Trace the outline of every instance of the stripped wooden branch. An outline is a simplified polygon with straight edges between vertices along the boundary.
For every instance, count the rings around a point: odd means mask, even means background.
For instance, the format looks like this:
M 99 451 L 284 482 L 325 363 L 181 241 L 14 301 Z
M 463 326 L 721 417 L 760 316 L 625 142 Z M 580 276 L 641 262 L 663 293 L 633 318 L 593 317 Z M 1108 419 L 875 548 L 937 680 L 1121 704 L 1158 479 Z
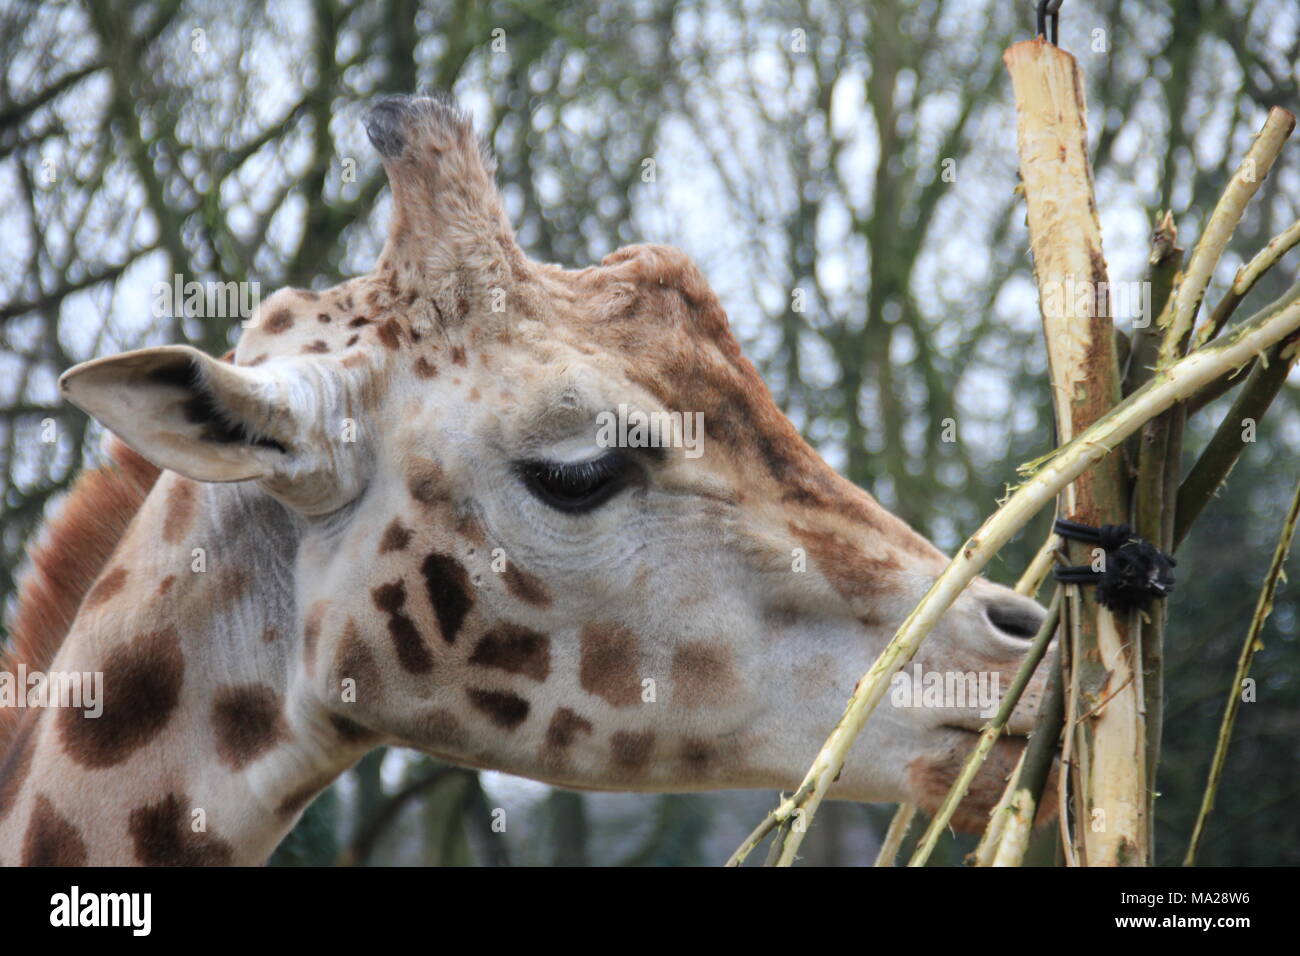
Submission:
M 1162 548 L 1169 548 L 1165 533 L 1167 515 L 1173 506 L 1172 494 L 1167 496 L 1170 482 L 1176 480 L 1180 462 L 1181 436 L 1186 417 L 1182 405 L 1146 423 L 1130 451 L 1137 466 L 1132 503 L 1132 524 L 1138 535 Z M 1164 698 L 1164 645 L 1167 605 L 1161 601 L 1130 621 L 1130 631 L 1137 633 L 1140 658 L 1140 691 L 1145 731 L 1145 810 L 1148 822 L 1154 819 L 1154 799 L 1163 728 Z M 1170 300 L 1184 253 L 1178 246 L 1171 213 L 1167 213 L 1153 236 L 1146 280 L 1151 291 L 1142 340 L 1145 346 L 1140 362 L 1131 363 L 1126 380 L 1127 390 L 1140 386 L 1154 373 L 1163 339 L 1155 317 L 1163 314 Z M 1154 858 L 1154 825 L 1147 826 L 1147 857 Z
M 1049 681 L 1046 694 L 1019 768 L 1013 777 L 1009 802 L 1011 809 L 1004 824 L 991 864 L 997 866 L 1019 866 L 1022 862 L 1032 828 L 1054 765 L 1064 723 L 1065 693 L 1059 658 Z M 1066 810 L 1062 804 L 1057 811 L 1064 817 Z
M 1029 597 L 1035 596 L 1055 563 L 1061 540 L 1055 533 L 1050 533 L 1014 587 L 1016 593 Z
M 1243 383 L 1254 366 L 1254 360 L 1242 368 L 1233 370 L 1208 385 L 1185 402 L 1188 417 L 1192 417 L 1208 405 Z
M 1224 190 L 1194 248 L 1185 273 L 1177 284 L 1168 307 L 1159 324 L 1166 332 L 1159 359 L 1160 366 L 1168 366 L 1179 356 L 1178 349 L 1191 333 L 1197 312 L 1214 271 L 1246 207 L 1271 169 L 1285 142 L 1295 127 L 1295 116 L 1283 109 L 1274 106 L 1270 111 L 1264 125 Z
M 1012 799 L 1016 791 L 1019 778 L 1027 753 L 1027 749 L 1022 751 L 1015 767 L 1009 776 L 1001 796 L 989 815 L 989 821 L 974 852 L 969 859 L 975 867 L 987 867 L 991 865 L 1004 832 L 1010 809 Z
M 1058 434 L 1067 440 L 1090 426 L 1120 399 L 1121 386 L 1106 267 L 1088 154 L 1083 74 L 1073 56 L 1040 39 L 1013 44 L 1004 54 L 1017 109 L 1017 148 L 1052 384 Z M 1099 606 L 1091 592 L 1072 587 L 1067 594 L 1074 605 L 1071 660 L 1080 671 L 1070 685 L 1079 689 L 1070 709 L 1094 711 L 1094 717 L 1077 722 L 1081 748 L 1088 750 L 1082 787 L 1088 809 L 1101 808 L 1111 821 L 1107 827 L 1081 830 L 1091 863 L 1145 862 L 1147 838 L 1144 714 L 1138 688 L 1130 681 L 1138 666 L 1131 616 Z M 1059 512 L 1088 525 L 1121 524 L 1128 519 L 1129 495 L 1121 456 L 1114 456 L 1085 473 L 1065 491 Z M 1091 544 L 1069 541 L 1071 564 L 1088 566 L 1096 560 Z M 1111 686 L 1125 688 L 1106 709 L 1096 710 L 1093 706 Z M 1120 811 L 1126 807 L 1141 807 L 1135 814 Z
M 1140 318 L 1140 324 L 1135 322 L 1133 345 L 1124 379 L 1124 395 L 1129 394 L 1151 377 L 1156 365 L 1162 338 L 1157 319 L 1162 315 L 1183 260 L 1183 249 L 1177 245 L 1177 231 L 1171 211 L 1166 211 L 1151 235 L 1151 249 L 1143 282 L 1150 291 L 1149 302 Z
M 779 820 L 776 811 L 772 811 L 754 828 L 728 860 L 724 866 L 731 867 L 740 866 L 752 851 L 777 827 Z
M 916 805 L 911 803 L 902 803 L 898 807 L 879 851 L 874 866 L 879 867 L 893 867 L 902 844 L 913 822 L 917 809 Z
M 1177 549 L 1205 507 L 1218 491 L 1254 435 L 1260 421 L 1284 385 L 1300 351 L 1289 337 L 1268 351 L 1262 360 L 1255 363 L 1244 385 L 1195 464 L 1178 489 L 1176 514 L 1171 546 Z M 1268 307 L 1264 311 L 1273 311 L 1300 300 L 1300 281 Z
M 1203 345 L 1220 332 L 1241 301 L 1264 275 L 1292 248 L 1300 243 L 1300 219 L 1275 237 L 1246 264 L 1239 269 L 1230 288 L 1214 309 L 1209 320 L 1196 333 L 1195 346 Z
M 1029 747 L 1022 753 L 1007 781 L 1001 796 L 989 815 L 989 822 L 970 860 L 975 867 L 988 867 L 992 864 L 1009 818 L 1011 801 L 1017 789 Z M 1049 535 L 1017 582 L 1014 589 L 1017 593 L 1032 597 L 1036 595 L 1047 575 L 1056 561 L 1062 539 L 1053 532 Z M 1040 708 L 1031 738 L 1040 732 L 1044 716 L 1044 708 Z M 1053 736 L 1059 738 L 1060 729 L 1058 725 Z

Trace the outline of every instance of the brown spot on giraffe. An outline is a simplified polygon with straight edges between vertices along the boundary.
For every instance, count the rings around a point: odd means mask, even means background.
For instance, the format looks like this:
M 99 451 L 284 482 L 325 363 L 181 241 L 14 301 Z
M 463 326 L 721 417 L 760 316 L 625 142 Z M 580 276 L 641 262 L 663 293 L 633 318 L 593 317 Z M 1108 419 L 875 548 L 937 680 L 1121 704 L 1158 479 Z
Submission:
M 211 714 L 211 723 L 215 736 L 218 756 L 229 767 L 239 770 L 256 760 L 288 737 L 288 728 L 283 716 L 281 700 L 274 690 L 266 684 L 247 684 L 220 688 L 214 697 Z
M 83 607 L 90 609 L 100 606 L 122 590 L 126 582 L 128 575 L 127 569 L 119 566 L 108 571 L 101 577 L 86 596 Z
M 348 328 L 359 328 L 371 324 L 371 320 L 368 317 L 358 316 L 348 322 Z
M 177 544 L 183 541 L 195 517 L 197 484 L 186 479 L 178 478 L 173 480 L 167 494 L 165 516 L 163 530 L 163 541 L 168 544 Z
M 417 376 L 424 379 L 430 379 L 436 376 L 437 372 L 437 367 L 424 356 L 420 356 L 414 364 L 414 370 Z
M 688 709 L 725 706 L 735 683 L 730 650 L 724 645 L 716 645 L 702 641 L 680 643 L 674 651 L 671 664 L 672 702 Z
M 399 520 L 395 518 L 389 524 L 382 535 L 378 550 L 378 554 L 385 554 L 395 551 L 403 550 L 409 542 L 413 531 L 404 527 Z
M 714 753 L 710 744 L 700 739 L 691 738 L 682 742 L 680 753 L 680 758 L 688 774 L 693 777 L 703 776 L 707 771 L 714 758 Z
M 617 731 L 610 738 L 612 762 L 621 773 L 631 773 L 639 771 L 645 767 L 649 760 L 653 748 L 655 737 L 654 732 Z
M 408 672 L 422 674 L 430 672 L 433 668 L 433 658 L 431 652 L 412 620 L 404 611 L 407 595 L 404 581 L 399 577 L 396 581 L 373 588 L 371 593 L 375 606 L 388 615 L 388 628 L 399 663 Z
M 328 343 L 323 340 L 316 340 L 302 348 L 302 354 L 320 354 L 327 353 L 329 349 Z
M 522 674 L 540 682 L 545 681 L 550 672 L 550 640 L 548 636 L 527 628 L 506 622 L 491 629 L 478 640 L 469 659 L 470 664 L 491 668 L 495 668 L 514 674 Z
M 540 608 L 545 608 L 551 605 L 552 599 L 548 589 L 540 579 L 524 571 L 511 561 L 503 573 L 505 582 L 510 593 L 524 602 Z
M 722 770 L 743 763 L 746 744 L 740 735 L 730 735 L 722 738 L 701 738 L 689 737 L 681 741 L 678 756 L 682 774 L 685 778 L 700 782 L 716 779 Z
M 157 802 L 145 804 L 130 811 L 128 829 L 137 863 L 149 866 L 224 866 L 231 864 L 233 853 L 231 845 L 209 832 L 195 832 L 191 824 L 194 808 L 186 794 L 171 792 Z
M 292 314 L 288 309 L 280 309 L 273 313 L 262 325 L 263 330 L 269 334 L 281 334 L 294 326 L 294 320 Z
M 402 343 L 402 328 L 399 322 L 393 318 L 389 318 L 377 327 L 378 338 L 383 346 L 390 350 L 398 350 Z
M 332 322 L 332 318 L 329 314 L 325 313 L 319 313 L 317 316 L 317 321 L 322 324 L 328 324 Z
M 459 346 L 454 346 L 451 351 L 451 359 L 454 364 L 463 367 L 467 365 L 467 361 L 465 352 L 463 348 Z
M 546 747 L 560 751 L 566 749 L 574 743 L 580 734 L 589 736 L 593 731 L 592 723 L 567 707 L 559 707 L 554 713 L 546 733 Z
M 453 557 L 435 552 L 428 555 L 421 566 L 429 599 L 434 609 L 443 639 L 449 644 L 454 643 L 473 602 L 470 592 L 469 576 L 464 567 Z
M 97 718 L 87 717 L 80 708 L 61 709 L 58 714 L 58 727 L 64 751 L 76 762 L 87 767 L 100 768 L 112 766 L 125 760 L 156 737 L 169 721 L 179 702 L 184 673 L 184 659 L 177 633 L 173 627 L 139 635 L 128 644 L 114 647 L 108 652 L 103 669 L 105 693 L 102 714 Z
M 381 687 L 382 678 L 371 649 L 361 637 L 355 621 L 350 617 L 345 624 L 343 635 L 336 650 L 333 673 L 334 683 L 343 701 L 345 688 L 342 682 L 346 680 L 354 681 L 350 688 L 355 691 L 354 702 L 371 701 L 375 700 Z
M 637 668 L 637 637 L 632 631 L 615 622 L 593 622 L 584 626 L 580 635 L 580 683 L 583 689 L 600 697 L 614 707 L 632 706 L 640 701 L 641 688 Z
M 514 730 L 527 718 L 530 706 L 526 700 L 512 693 L 471 688 L 467 688 L 466 692 L 472 706 L 486 715 L 496 725 L 508 730 Z
M 442 469 L 437 463 L 427 459 L 421 458 L 416 460 L 413 466 L 407 475 L 407 483 L 409 492 L 416 501 L 425 506 L 434 506 L 450 501 L 450 495 Z
M 459 519 L 456 526 L 456 532 L 478 546 L 486 542 L 486 533 L 481 522 L 473 514 L 466 514 Z
M 174 575 L 168 575 L 158 584 L 157 593 L 160 596 L 166 595 L 176 580 L 176 576 Z
M 46 795 L 38 794 L 35 799 L 34 808 L 23 840 L 22 855 L 22 865 L 30 867 L 85 867 L 87 860 L 87 849 L 81 833 L 71 822 L 57 811 Z

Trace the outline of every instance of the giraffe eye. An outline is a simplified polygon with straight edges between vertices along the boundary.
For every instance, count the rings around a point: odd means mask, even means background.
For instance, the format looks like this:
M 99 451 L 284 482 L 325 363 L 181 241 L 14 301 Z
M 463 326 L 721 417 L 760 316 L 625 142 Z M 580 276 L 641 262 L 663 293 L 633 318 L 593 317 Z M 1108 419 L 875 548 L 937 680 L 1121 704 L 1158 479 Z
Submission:
M 619 452 L 612 452 L 600 458 L 576 463 L 560 463 L 541 461 L 527 461 L 516 466 L 525 485 L 532 494 L 546 505 L 567 513 L 581 514 L 591 511 L 607 501 L 626 486 L 632 470 L 631 462 Z

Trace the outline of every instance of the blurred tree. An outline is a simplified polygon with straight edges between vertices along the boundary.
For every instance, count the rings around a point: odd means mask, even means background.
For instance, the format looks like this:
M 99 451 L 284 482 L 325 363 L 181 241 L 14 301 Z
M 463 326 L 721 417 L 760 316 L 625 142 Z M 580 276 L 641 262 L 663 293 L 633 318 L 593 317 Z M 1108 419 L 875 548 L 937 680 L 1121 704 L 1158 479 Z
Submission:
M 335 862 L 339 852 L 337 825 L 339 797 L 335 789 L 329 789 L 308 807 L 299 823 L 282 842 L 268 862 L 269 866 L 328 866 Z
M 376 94 L 427 87 L 456 89 L 496 153 L 503 192 L 523 245 L 538 257 L 579 267 L 632 240 L 672 241 L 694 254 L 723 296 L 742 341 L 804 434 L 853 479 L 950 549 L 990 510 L 1016 466 L 1052 445 L 1042 346 L 1019 206 L 1002 49 L 1031 29 L 1030 5 L 977 0 L 880 0 L 868 8 L 809 0 L 608 0 L 597 5 L 508 0 L 304 0 L 266 5 L 244 0 L 104 0 L 46 3 L 0 0 L 0 510 L 0 594 L 9 605 L 28 538 L 83 463 L 97 460 L 97 428 L 57 399 L 57 374 L 86 357 L 164 342 L 188 342 L 218 354 L 234 342 L 236 320 L 149 313 L 156 281 L 212 280 L 323 287 L 368 268 L 382 243 L 383 175 L 358 123 L 362 106 Z M 1296 104 L 1300 27 L 1288 0 L 1078 1 L 1064 9 L 1060 39 L 1087 71 L 1099 200 L 1113 280 L 1140 278 L 1154 212 L 1172 207 L 1187 246 L 1269 104 Z M 513 858 L 573 864 L 711 862 L 700 847 L 740 804 L 732 794 L 653 797 L 648 843 L 612 832 L 588 797 L 557 792 L 528 811 L 530 825 L 499 835 L 489 826 L 497 785 L 462 770 L 422 785 L 438 769 L 423 758 L 401 756 L 403 773 L 385 778 L 383 751 L 366 759 L 305 817 L 276 862 L 309 864 L 342 855 L 384 818 L 396 829 L 368 850 L 370 862 L 389 862 L 416 845 L 426 862 L 504 863 Z M 1160 859 L 1177 860 L 1197 805 L 1220 705 L 1300 449 L 1300 414 L 1288 389 L 1182 554 L 1167 655 L 1167 737 L 1158 816 Z M 1300 596 L 1283 588 L 1258 661 L 1259 703 L 1244 709 L 1202 858 L 1205 863 L 1299 863 L 1292 799 L 1300 711 Z M 1300 212 L 1300 164 L 1293 146 L 1260 191 L 1219 280 Z M 870 862 L 846 816 L 817 853 L 826 862 Z M 992 575 L 1014 578 L 1046 532 L 1046 514 L 1005 553 Z M 1192 421 L 1188 463 L 1227 407 L 1222 400 Z M 1280 276 L 1251 294 L 1261 304 L 1280 292 Z

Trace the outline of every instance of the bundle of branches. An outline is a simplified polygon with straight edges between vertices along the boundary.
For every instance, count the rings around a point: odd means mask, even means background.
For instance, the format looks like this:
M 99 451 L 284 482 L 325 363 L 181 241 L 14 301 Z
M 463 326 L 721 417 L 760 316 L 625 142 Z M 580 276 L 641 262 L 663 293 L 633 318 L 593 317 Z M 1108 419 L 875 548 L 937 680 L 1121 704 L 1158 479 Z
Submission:
M 1254 427 L 1280 390 L 1300 350 L 1300 284 L 1250 318 L 1228 327 L 1237 307 L 1258 280 L 1300 239 L 1300 221 L 1274 239 L 1238 272 L 1230 288 L 1198 328 L 1197 320 L 1211 277 L 1245 209 L 1272 167 L 1296 121 L 1291 113 L 1275 108 L 1224 190 L 1185 266 L 1170 213 L 1158 217 L 1145 279 L 1149 305 L 1136 322 L 1132 342 L 1113 327 L 1087 144 L 1083 76 L 1074 58 L 1041 37 L 1012 46 L 1004 55 L 1017 106 L 1020 169 L 1050 369 L 1060 448 L 1022 468 L 1022 481 L 967 542 L 910 615 L 859 684 L 800 787 L 773 810 L 734 854 L 728 865 L 739 865 L 764 838 L 776 832 L 768 862 L 789 866 L 853 741 L 889 686 L 946 609 L 1010 538 L 1049 502 L 1076 525 L 1119 528 L 1153 554 L 1172 555 L 1245 448 L 1241 429 Z M 1046 781 L 1059 753 L 1061 857 L 1069 865 L 1145 865 L 1152 859 L 1152 815 L 1161 738 L 1166 601 L 1099 602 L 1095 593 L 1076 582 L 1062 585 L 1014 683 L 919 842 L 909 864 L 924 865 L 1059 629 L 1061 653 L 1033 735 L 973 858 L 979 865 L 1017 865 L 1022 861 Z M 1202 807 L 1185 861 L 1191 863 L 1218 784 L 1237 700 L 1293 534 L 1300 502 L 1299 486 L 1256 606 L 1233 682 Z M 1188 416 L 1233 387 L 1241 389 L 1233 406 L 1188 475 L 1180 474 L 1183 433 Z M 1017 587 L 1034 595 L 1063 546 L 1066 564 L 1103 571 L 1110 552 L 1084 540 L 1047 540 Z M 886 838 L 878 864 L 891 865 L 916 809 L 905 804 Z

